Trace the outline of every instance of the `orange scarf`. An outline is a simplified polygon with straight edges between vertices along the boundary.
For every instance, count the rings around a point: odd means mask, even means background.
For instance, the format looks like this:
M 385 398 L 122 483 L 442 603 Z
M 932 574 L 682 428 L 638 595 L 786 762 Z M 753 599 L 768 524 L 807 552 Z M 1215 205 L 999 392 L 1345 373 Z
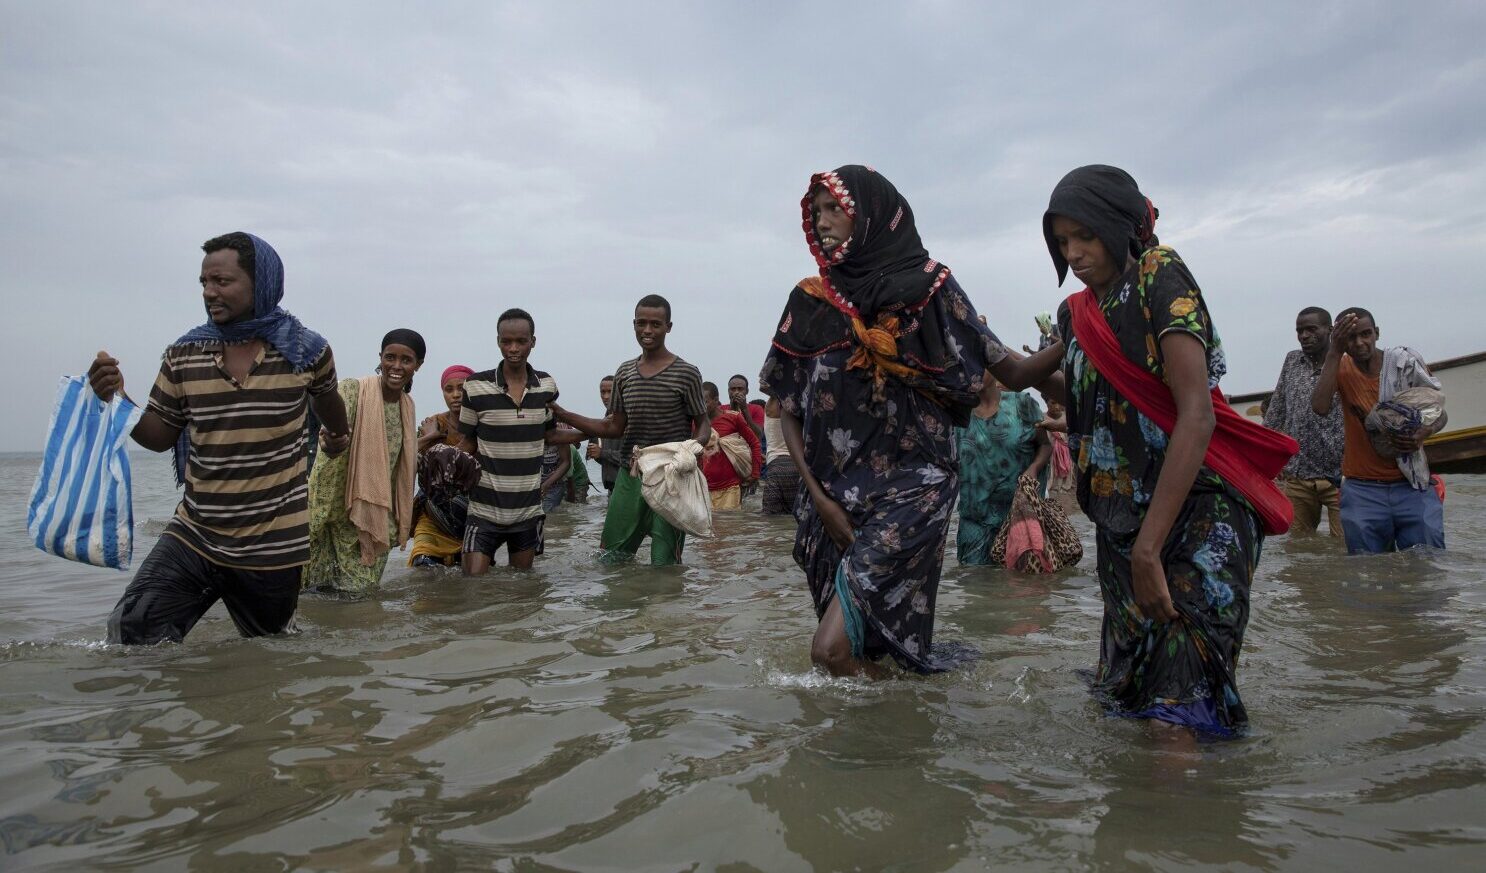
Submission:
M 847 369 L 868 369 L 873 377 L 875 388 L 874 394 L 879 394 L 887 376 L 894 376 L 912 384 L 912 380 L 928 378 L 926 374 L 899 361 L 897 341 L 901 323 L 898 316 L 888 313 L 878 313 L 874 326 L 870 327 L 858 316 L 836 307 L 850 322 L 858 346 L 847 362 Z M 811 296 L 834 304 L 826 293 L 821 279 L 816 275 L 799 281 L 799 286 Z

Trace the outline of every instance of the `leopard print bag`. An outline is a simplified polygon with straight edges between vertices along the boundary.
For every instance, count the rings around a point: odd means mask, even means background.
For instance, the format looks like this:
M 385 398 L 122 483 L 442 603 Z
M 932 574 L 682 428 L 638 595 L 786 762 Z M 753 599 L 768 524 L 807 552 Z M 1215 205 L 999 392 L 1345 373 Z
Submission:
M 1083 549 L 1081 541 L 1062 509 L 1055 500 L 1043 500 L 1040 496 L 1040 486 L 1036 478 L 1024 475 L 1018 479 L 1017 491 L 1006 521 L 998 531 L 990 550 L 991 561 L 1017 571 L 1032 573 L 1048 573 L 1077 564 L 1082 559 Z M 1034 521 L 1041 530 L 1043 538 L 1043 550 L 1026 550 L 1011 563 L 1007 562 L 1007 542 L 1013 527 L 1020 521 Z

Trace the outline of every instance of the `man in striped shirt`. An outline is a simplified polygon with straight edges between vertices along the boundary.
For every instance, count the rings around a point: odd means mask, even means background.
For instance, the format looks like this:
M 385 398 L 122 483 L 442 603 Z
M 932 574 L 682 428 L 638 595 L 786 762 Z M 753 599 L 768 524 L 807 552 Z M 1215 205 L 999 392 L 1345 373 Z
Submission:
M 503 361 L 499 367 L 473 375 L 465 381 L 459 424 L 463 439 L 459 448 L 479 458 L 482 469 L 481 477 L 470 498 L 462 550 L 462 570 L 467 575 L 484 575 L 500 547 L 506 545 L 510 567 L 527 570 L 543 549 L 544 512 L 541 495 L 562 478 L 554 473 L 545 482 L 542 475 L 543 457 L 547 444 L 572 444 L 578 436 L 555 433 L 556 423 L 548 407 L 559 395 L 554 378 L 531 367 L 527 360 L 535 344 L 534 319 L 522 309 L 509 309 L 497 319 L 497 333 Z
M 283 268 L 276 252 L 264 241 L 247 233 L 232 233 L 205 242 L 200 281 L 209 320 L 168 346 L 146 408 L 131 436 L 143 447 L 158 452 L 174 447 L 184 498 L 157 544 L 139 568 L 109 619 L 109 640 L 114 643 L 143 644 L 182 640 L 211 605 L 221 598 L 239 632 L 246 636 L 278 633 L 289 627 L 297 605 L 302 569 L 309 556 L 305 411 L 312 405 L 326 430 L 325 452 L 338 455 L 350 443 L 345 408 L 337 392 L 334 360 L 327 342 L 277 305 L 283 294 Z M 88 372 L 92 388 L 105 403 L 125 386 L 116 360 L 101 351 Z
M 669 301 L 658 295 L 648 295 L 637 303 L 633 325 L 641 356 L 621 364 L 616 372 L 611 407 L 602 420 L 580 416 L 553 405 L 556 419 L 591 437 L 621 440 L 620 467 L 608 506 L 600 545 L 608 556 L 633 557 L 646 537 L 651 537 L 651 565 L 679 563 L 686 537 L 645 504 L 638 480 L 629 471 L 635 449 L 694 438 L 705 445 L 711 434 L 699 370 L 667 349 L 665 339 L 672 327 Z

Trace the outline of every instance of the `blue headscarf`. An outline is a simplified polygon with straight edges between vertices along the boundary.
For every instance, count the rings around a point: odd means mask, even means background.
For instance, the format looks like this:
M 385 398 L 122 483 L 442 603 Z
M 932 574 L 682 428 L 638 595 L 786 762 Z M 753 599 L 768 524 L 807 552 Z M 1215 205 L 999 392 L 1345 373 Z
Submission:
M 254 249 L 254 274 L 253 279 L 254 309 L 252 318 L 219 325 L 210 320 L 181 336 L 170 348 L 193 345 L 242 343 L 260 338 L 280 352 L 297 373 L 310 368 L 321 356 L 328 344 L 325 338 L 306 327 L 295 317 L 279 305 L 284 291 L 284 271 L 281 259 L 271 245 L 255 235 L 244 233 L 252 242 Z M 175 470 L 178 485 L 184 484 L 190 449 L 187 429 L 183 429 L 175 447 Z
M 251 234 L 245 234 L 254 245 L 254 310 L 252 318 L 218 326 L 210 320 L 181 336 L 172 346 L 197 345 L 212 343 L 239 343 L 260 338 L 276 349 L 289 361 L 295 372 L 300 372 L 312 366 L 327 346 L 327 340 L 307 327 L 279 305 L 283 296 L 284 269 L 277 252 L 265 241 Z

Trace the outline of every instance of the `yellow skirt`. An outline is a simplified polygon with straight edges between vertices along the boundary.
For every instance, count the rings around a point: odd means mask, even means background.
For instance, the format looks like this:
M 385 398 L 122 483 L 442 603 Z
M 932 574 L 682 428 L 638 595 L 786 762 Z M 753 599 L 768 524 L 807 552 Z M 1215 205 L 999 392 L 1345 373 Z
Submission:
M 421 556 L 428 556 L 447 566 L 451 566 L 458 563 L 462 547 L 461 541 L 446 534 L 426 515 L 421 515 L 413 533 L 413 543 L 408 563 L 411 567 L 414 560 Z
M 741 488 L 737 484 L 724 489 L 710 492 L 711 503 L 713 510 L 736 510 L 741 508 Z

